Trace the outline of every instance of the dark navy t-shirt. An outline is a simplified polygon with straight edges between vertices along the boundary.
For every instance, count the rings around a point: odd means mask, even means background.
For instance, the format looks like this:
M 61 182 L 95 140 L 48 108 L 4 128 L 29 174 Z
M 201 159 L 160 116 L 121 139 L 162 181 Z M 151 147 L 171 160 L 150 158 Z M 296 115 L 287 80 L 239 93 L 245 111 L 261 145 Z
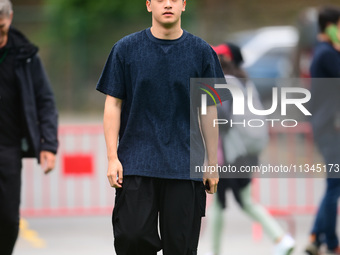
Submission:
M 210 78 L 214 77 L 223 78 L 224 75 L 215 52 L 205 41 L 185 31 L 181 37 L 175 40 L 164 40 L 155 38 L 148 27 L 148 29 L 126 36 L 113 46 L 96 88 L 103 93 L 123 100 L 119 137 L 118 156 L 123 166 L 124 175 L 134 175 L 173 179 L 190 179 L 189 165 L 190 161 L 190 78 Z
M 339 85 L 340 77 L 340 52 L 336 51 L 330 43 L 322 42 L 316 46 L 313 59 L 310 70 L 312 79 L 311 90 L 311 114 L 312 112 L 311 122 L 313 129 L 314 136 L 317 137 L 321 134 L 333 132 L 335 128 L 336 116 L 340 114 L 340 83 Z

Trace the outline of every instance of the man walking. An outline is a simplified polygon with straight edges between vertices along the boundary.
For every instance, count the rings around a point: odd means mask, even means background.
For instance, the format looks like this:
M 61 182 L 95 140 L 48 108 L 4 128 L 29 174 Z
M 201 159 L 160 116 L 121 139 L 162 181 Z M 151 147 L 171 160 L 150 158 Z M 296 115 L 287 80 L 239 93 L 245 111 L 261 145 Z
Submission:
M 52 91 L 42 64 L 37 54 L 38 49 L 28 41 L 23 34 L 11 26 L 13 16 L 12 3 L 8 0 L 0 0 L 0 255 L 11 255 L 18 235 L 19 223 L 19 214 L 21 179 L 21 158 L 26 157 L 36 157 L 46 174 L 53 169 L 58 145 L 57 136 L 57 112 Z
M 312 117 L 311 122 L 313 130 L 314 139 L 324 159 L 327 168 L 326 191 L 318 210 L 310 238 L 310 243 L 306 249 L 307 254 L 317 255 L 320 247 L 322 243 L 326 243 L 328 251 L 327 254 L 340 254 L 339 242 L 336 232 L 337 208 L 337 204 L 340 193 L 340 181 L 339 174 L 336 170 L 336 165 L 340 165 L 340 83 L 340 52 L 335 49 L 339 48 L 340 28 L 340 9 L 333 7 L 326 7 L 319 11 L 318 21 L 320 30 L 319 39 L 319 43 L 316 47 L 311 67 L 312 86 L 311 89 L 311 105 Z
M 152 13 L 152 27 L 127 36 L 114 45 L 105 66 L 96 89 L 106 94 L 104 117 L 104 129 L 107 148 L 108 164 L 107 175 L 111 186 L 116 188 L 116 197 L 112 220 L 115 240 L 115 249 L 118 255 L 129 254 L 143 254 L 154 255 L 162 248 L 164 255 L 180 255 L 197 254 L 197 249 L 201 220 L 205 212 L 205 198 L 204 183 L 208 186 L 207 193 L 216 193 L 218 176 L 208 175 L 200 181 L 190 179 L 190 78 L 224 77 L 217 56 L 206 42 L 181 28 L 181 15 L 186 7 L 186 0 L 147 0 L 146 4 L 147 10 Z M 201 128 L 207 152 L 207 164 L 217 166 L 217 157 L 218 128 L 212 129 L 209 123 L 211 117 L 217 118 L 216 106 L 207 106 L 207 115 L 200 117 Z M 159 221 L 160 237 L 158 233 L 158 220 Z

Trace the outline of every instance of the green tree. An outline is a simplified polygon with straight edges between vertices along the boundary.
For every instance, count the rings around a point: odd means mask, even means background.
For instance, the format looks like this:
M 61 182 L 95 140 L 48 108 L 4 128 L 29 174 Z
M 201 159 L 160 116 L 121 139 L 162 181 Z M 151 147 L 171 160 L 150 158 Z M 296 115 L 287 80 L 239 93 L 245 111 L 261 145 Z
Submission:
M 145 1 L 137 0 L 44 0 L 44 5 L 49 22 L 44 36 L 49 42 L 53 49 L 50 53 L 51 78 L 54 84 L 58 84 L 56 89 L 56 93 L 58 105 L 61 110 L 70 110 L 75 111 L 92 109 L 96 107 L 102 109 L 102 100 L 97 100 L 97 94 L 93 93 L 95 85 L 98 79 L 104 63 L 113 44 L 122 37 L 133 32 L 143 29 L 151 25 L 151 16 L 146 10 Z M 194 13 L 193 2 L 190 2 L 190 10 L 183 15 L 183 22 L 189 24 L 193 20 L 192 18 Z

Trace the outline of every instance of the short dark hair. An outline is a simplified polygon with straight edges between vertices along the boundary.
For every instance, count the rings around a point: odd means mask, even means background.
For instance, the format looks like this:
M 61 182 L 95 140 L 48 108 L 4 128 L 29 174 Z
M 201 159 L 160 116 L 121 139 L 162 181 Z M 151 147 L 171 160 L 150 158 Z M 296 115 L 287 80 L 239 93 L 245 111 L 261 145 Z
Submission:
M 339 21 L 340 17 L 340 8 L 332 6 L 325 6 L 327 7 L 323 7 L 319 12 L 318 19 L 318 23 L 320 32 L 325 32 L 325 30 L 328 24 L 330 23 L 335 24 Z

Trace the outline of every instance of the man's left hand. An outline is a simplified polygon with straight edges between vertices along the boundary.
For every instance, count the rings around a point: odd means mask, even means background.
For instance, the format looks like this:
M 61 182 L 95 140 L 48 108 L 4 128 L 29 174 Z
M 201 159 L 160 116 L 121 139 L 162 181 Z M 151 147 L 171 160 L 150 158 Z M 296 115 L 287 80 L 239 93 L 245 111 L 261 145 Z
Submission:
M 41 151 L 40 154 L 40 162 L 41 166 L 44 171 L 45 174 L 49 173 L 55 166 L 55 154 L 51 152 L 47 151 Z
M 219 176 L 217 172 L 212 173 L 208 172 L 205 172 L 203 178 L 203 182 L 205 186 L 205 187 L 209 187 L 209 189 L 206 188 L 206 192 L 209 194 L 213 194 L 217 192 L 217 187 L 219 180 Z

